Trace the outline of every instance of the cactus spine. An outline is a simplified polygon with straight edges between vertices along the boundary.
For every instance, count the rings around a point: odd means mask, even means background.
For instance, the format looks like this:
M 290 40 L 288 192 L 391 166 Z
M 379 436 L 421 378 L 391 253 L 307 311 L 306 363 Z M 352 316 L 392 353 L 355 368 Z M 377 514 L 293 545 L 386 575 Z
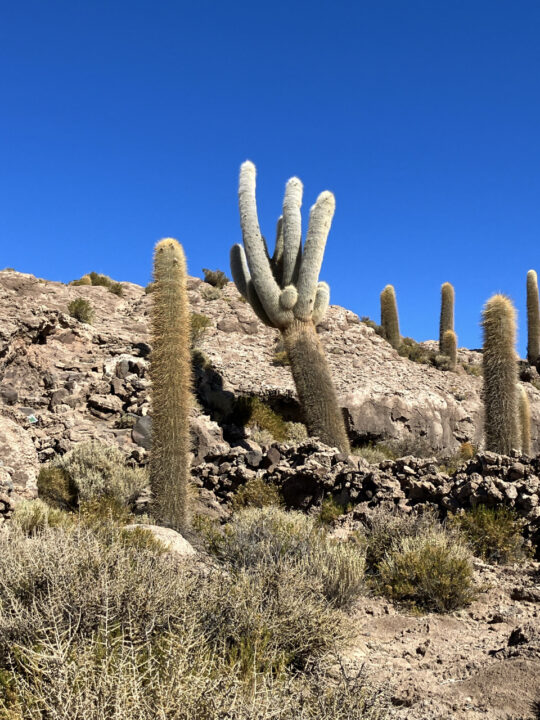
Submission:
M 441 349 L 441 353 L 448 357 L 450 360 L 450 370 L 455 371 L 457 366 L 457 336 L 453 330 L 446 330 L 443 335 Z
M 537 273 L 533 270 L 529 270 L 527 274 L 527 309 L 528 331 L 527 359 L 531 365 L 535 365 L 540 357 L 540 312 Z
M 191 396 L 190 316 L 186 285 L 186 262 L 182 246 L 171 237 L 160 241 L 155 247 L 152 301 L 152 350 L 150 371 L 152 383 L 152 446 L 150 462 L 150 482 L 155 498 L 156 515 L 160 523 L 179 531 L 184 530 L 188 523 L 188 486 L 190 470 L 189 454 L 190 450 L 189 417 Z
M 280 331 L 290 361 L 292 374 L 309 433 L 317 436 L 325 443 L 348 453 L 350 449 L 344 421 L 325 355 L 316 332 L 316 325 L 323 319 L 329 304 L 330 289 L 326 283 L 318 281 L 326 242 L 335 209 L 334 195 L 327 191 L 320 194 L 311 210 L 306 239 L 302 250 L 301 209 L 303 187 L 299 178 L 292 178 L 286 184 L 282 217 L 278 222 L 274 255 L 270 257 L 259 227 L 255 191 L 256 168 L 249 160 L 241 165 L 239 183 L 239 198 L 240 220 L 244 245 L 236 244 L 231 250 L 231 269 L 234 281 L 240 293 L 247 299 L 262 322 Z
M 454 331 L 454 301 L 455 295 L 453 286 L 450 283 L 446 282 L 441 286 L 441 306 L 440 321 L 439 344 L 440 352 L 446 354 L 443 348 L 444 335 L 447 330 Z
M 391 285 L 387 285 L 380 294 L 381 314 L 381 325 L 383 329 L 384 336 L 392 346 L 396 349 L 400 346 L 401 342 L 397 304 L 394 287 Z
M 503 295 L 497 294 L 488 300 L 483 311 L 482 322 L 484 338 L 483 357 L 485 424 L 486 449 L 501 454 L 509 454 L 511 450 L 519 448 L 518 417 L 517 368 L 515 345 L 516 341 L 516 312 L 510 299 Z
M 519 427 L 521 439 L 521 452 L 527 455 L 531 455 L 531 419 L 530 406 L 527 394 L 524 388 L 520 384 L 519 389 Z

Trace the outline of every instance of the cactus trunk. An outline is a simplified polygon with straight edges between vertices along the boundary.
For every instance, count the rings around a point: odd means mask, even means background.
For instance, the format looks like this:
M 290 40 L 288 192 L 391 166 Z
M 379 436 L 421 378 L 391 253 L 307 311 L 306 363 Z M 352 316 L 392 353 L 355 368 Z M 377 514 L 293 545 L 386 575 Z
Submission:
M 540 357 L 540 312 L 537 273 L 533 270 L 529 270 L 527 274 L 527 310 L 528 332 L 527 360 L 532 365 L 536 365 Z
M 397 350 L 401 343 L 401 338 L 399 326 L 399 321 L 395 291 L 393 285 L 387 285 L 380 294 L 381 312 L 381 324 L 385 339 Z
M 327 445 L 338 448 L 343 452 L 351 452 L 344 421 L 325 355 L 320 343 L 313 321 L 295 320 L 282 331 L 283 340 L 291 366 L 293 377 L 309 434 L 317 436 Z
M 446 330 L 443 335 L 441 347 L 441 352 L 450 359 L 450 369 L 455 372 L 457 365 L 457 336 L 453 330 Z
M 151 360 L 152 400 L 152 446 L 150 462 L 150 480 L 155 499 L 155 513 L 160 523 L 179 531 L 184 531 L 188 523 L 188 486 L 190 470 L 189 455 L 190 449 L 189 416 L 191 400 L 190 316 L 186 285 L 186 263 L 182 246 L 175 240 L 168 238 L 157 243 L 154 258 L 154 287 L 152 295 L 152 351 Z
M 521 452 L 527 455 L 531 455 L 531 421 L 530 406 L 527 394 L 525 390 L 522 386 L 519 386 L 519 426 L 521 438 Z
M 446 354 L 443 348 L 445 331 L 454 331 L 454 288 L 450 283 L 446 282 L 441 287 L 441 306 L 440 321 L 439 348 L 441 353 Z
M 484 375 L 485 435 L 487 449 L 496 453 L 508 455 L 512 449 L 518 449 L 520 445 L 518 414 L 517 366 L 515 346 L 516 340 L 516 314 L 512 302 L 504 295 L 495 295 L 487 302 L 483 312 L 482 322 L 484 333 L 483 363 Z

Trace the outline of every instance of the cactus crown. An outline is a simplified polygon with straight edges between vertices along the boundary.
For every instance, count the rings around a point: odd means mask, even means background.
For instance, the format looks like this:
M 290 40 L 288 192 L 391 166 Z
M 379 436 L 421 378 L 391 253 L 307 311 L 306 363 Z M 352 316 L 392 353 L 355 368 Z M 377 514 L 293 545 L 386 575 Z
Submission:
M 278 220 L 274 255 L 270 257 L 266 243 L 259 226 L 256 202 L 256 169 L 253 163 L 246 161 L 241 166 L 239 184 L 239 199 L 240 219 L 244 245 L 236 244 L 231 249 L 231 271 L 238 290 L 249 301 L 257 315 L 265 324 L 282 329 L 289 327 L 295 320 L 306 321 L 312 320 L 315 325 L 322 320 L 328 307 L 330 291 L 328 284 L 318 281 L 326 242 L 335 209 L 334 195 L 327 191 L 320 194 L 311 210 L 306 240 L 302 250 L 301 209 L 303 187 L 301 181 L 294 177 L 287 182 L 283 204 L 283 215 Z

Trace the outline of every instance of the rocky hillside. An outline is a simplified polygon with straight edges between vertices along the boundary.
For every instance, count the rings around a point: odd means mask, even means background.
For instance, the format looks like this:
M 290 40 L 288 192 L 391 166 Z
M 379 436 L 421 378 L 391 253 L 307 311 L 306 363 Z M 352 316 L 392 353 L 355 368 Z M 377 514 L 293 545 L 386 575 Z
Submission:
M 0 445 L 19 448 L 20 469 L 11 467 L 9 474 L 19 492 L 30 491 L 35 480 L 31 449 L 34 445 L 41 463 L 69 449 L 72 444 L 95 437 L 119 443 L 137 460 L 144 456 L 149 437 L 149 381 L 147 375 L 150 351 L 148 322 L 151 298 L 140 286 L 123 282 L 123 296 L 112 294 L 106 287 L 66 285 L 7 270 L 0 273 Z M 333 305 L 320 329 L 354 445 L 391 438 L 412 445 L 419 441 L 434 449 L 455 449 L 462 441 L 482 442 L 481 379 L 460 367 L 458 372 L 447 372 L 403 358 L 352 312 Z M 289 368 L 273 363 L 278 345 L 275 331 L 262 325 L 231 283 L 220 291 L 197 278 L 189 278 L 189 295 L 193 311 L 210 319 L 197 345 L 207 358 L 197 369 L 197 391 L 200 404 L 193 418 L 194 452 L 199 461 L 208 453 L 227 450 L 220 427 L 209 420 L 209 415 L 226 420 L 235 396 L 256 394 L 280 409 L 290 419 L 300 419 Z M 77 297 L 87 299 L 94 311 L 94 324 L 83 324 L 69 315 L 68 304 Z M 533 411 L 533 450 L 539 448 L 540 392 L 530 383 L 525 383 Z M 479 354 L 462 349 L 460 362 L 473 366 L 481 363 Z

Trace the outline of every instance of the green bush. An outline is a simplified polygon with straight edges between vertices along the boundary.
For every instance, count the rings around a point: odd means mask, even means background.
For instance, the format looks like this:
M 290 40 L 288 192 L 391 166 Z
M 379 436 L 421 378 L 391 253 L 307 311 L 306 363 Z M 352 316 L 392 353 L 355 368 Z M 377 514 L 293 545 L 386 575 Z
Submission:
M 271 362 L 275 366 L 282 366 L 280 367 L 290 366 L 290 362 L 286 350 L 277 351 L 274 355 Z
M 318 517 L 318 522 L 322 525 L 331 525 L 342 515 L 349 510 L 335 500 L 333 497 L 328 497 L 322 502 Z
M 360 322 L 366 325 L 374 330 L 377 335 L 384 337 L 384 331 L 381 325 L 378 324 L 367 316 L 362 316 Z
M 108 287 L 109 292 L 110 292 L 120 297 L 122 297 L 124 293 L 124 291 L 122 283 L 116 282 L 112 282 Z
M 218 269 L 218 270 L 213 271 L 203 267 L 204 278 L 204 282 L 205 282 L 219 289 L 224 288 L 230 281 L 226 274 L 222 271 Z
M 380 592 L 392 600 L 429 611 L 440 612 L 448 612 L 468 605 L 476 596 L 473 577 L 473 570 L 469 550 L 459 539 L 440 529 L 434 528 L 425 534 L 414 537 L 405 537 L 395 544 L 378 565 L 377 585 Z
M 523 521 L 518 518 L 514 511 L 506 507 L 490 508 L 481 505 L 469 510 L 452 516 L 449 521 L 451 526 L 458 528 L 465 536 L 474 554 L 489 562 L 504 563 L 524 560 L 527 556 L 524 546 L 523 529 Z
M 76 298 L 68 304 L 68 311 L 71 317 L 72 317 L 83 323 L 92 324 L 94 316 L 94 313 L 91 304 L 83 298 Z
M 314 583 L 319 583 L 321 591 L 327 601 L 338 607 L 348 607 L 355 601 L 363 587 L 365 561 L 363 551 L 355 544 L 331 539 L 326 531 L 316 524 L 316 520 L 298 512 L 288 512 L 276 507 L 269 506 L 261 509 L 246 509 L 237 514 L 232 523 L 225 526 L 224 540 L 219 549 L 219 557 L 238 570 L 248 571 L 255 567 L 268 566 L 277 568 L 284 564 L 309 575 Z
M 196 313 L 191 313 L 190 320 L 191 340 L 192 346 L 195 346 L 202 337 L 206 329 L 212 325 L 211 319 L 207 315 Z
M 268 505 L 281 505 L 283 501 L 279 490 L 277 486 L 271 483 L 266 482 L 260 478 L 254 478 L 249 480 L 243 485 L 238 488 L 232 500 L 232 506 L 234 510 L 238 510 L 248 507 L 262 508 Z
M 92 271 L 88 274 L 90 278 L 92 286 L 97 286 L 110 287 L 114 282 L 109 276 Z
M 377 464 L 388 459 L 394 460 L 396 457 L 395 453 L 384 443 L 368 443 L 368 444 L 352 448 L 352 454 L 362 457 L 368 462 L 372 464 Z
M 239 424 L 244 426 L 256 428 L 270 432 L 273 438 L 278 441 L 285 441 L 287 438 L 287 424 L 285 420 L 257 397 L 253 396 L 236 398 L 234 412 L 235 421 Z
M 124 504 L 134 499 L 148 483 L 147 473 L 144 469 L 127 466 L 123 452 L 116 446 L 104 445 L 98 442 L 77 444 L 72 450 L 41 469 L 38 479 L 38 493 L 48 502 L 61 507 L 72 508 L 82 502 L 105 496 L 113 498 Z

